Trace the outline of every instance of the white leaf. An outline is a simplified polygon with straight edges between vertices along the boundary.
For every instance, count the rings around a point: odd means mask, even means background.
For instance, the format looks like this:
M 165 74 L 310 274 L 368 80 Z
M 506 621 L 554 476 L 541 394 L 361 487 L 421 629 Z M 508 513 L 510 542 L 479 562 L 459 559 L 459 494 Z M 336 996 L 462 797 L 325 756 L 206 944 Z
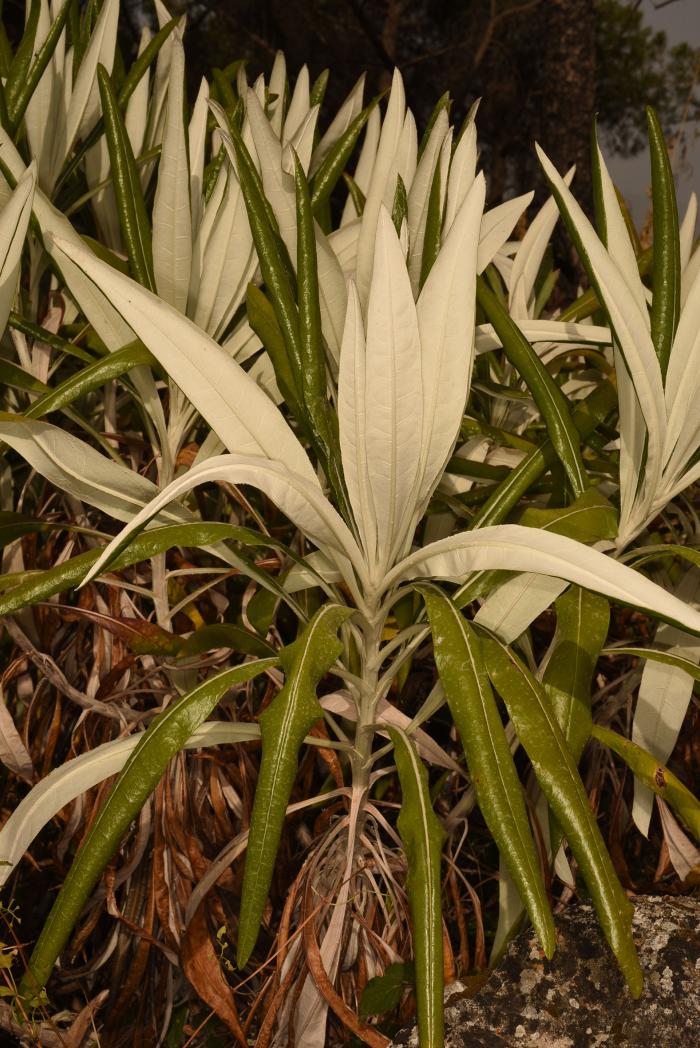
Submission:
M 472 118 L 463 131 L 455 149 L 450 167 L 447 185 L 447 194 L 443 234 L 447 234 L 474 180 L 476 174 L 477 152 L 477 140 L 475 123 Z
M 395 69 L 387 109 L 382 125 L 376 155 L 372 167 L 370 180 L 365 191 L 366 199 L 359 232 L 356 279 L 360 300 L 364 305 L 368 294 L 373 262 L 377 223 L 380 207 L 383 203 L 391 210 L 396 184 L 396 158 L 401 141 L 406 113 L 405 94 L 400 72 Z M 386 204 L 387 184 L 391 200 Z
M 695 230 L 697 218 L 698 205 L 696 193 L 691 192 L 686 212 L 680 227 L 679 234 L 681 269 L 683 274 L 687 268 L 691 257 L 695 236 Z
M 0 415 L 0 438 L 16 451 L 42 476 L 58 488 L 124 522 L 128 521 L 158 494 L 158 487 L 137 472 L 110 459 L 67 431 L 43 421 L 27 419 L 20 416 Z M 180 506 L 167 513 L 169 522 L 192 518 Z
M 584 252 L 595 275 L 616 339 L 625 358 L 634 386 L 648 434 L 646 469 L 649 485 L 653 490 L 657 487 L 661 469 L 661 453 L 666 433 L 666 419 L 664 409 L 664 392 L 659 364 L 650 336 L 648 315 L 645 307 L 643 311 L 614 260 L 602 244 L 591 224 L 556 170 L 541 149 L 537 147 L 538 156 L 548 179 L 556 190 L 577 231 Z
M 473 361 L 477 246 L 485 193 L 484 177 L 480 175 L 474 182 L 459 211 L 426 281 L 417 304 L 417 316 L 419 329 L 423 396 L 421 458 L 417 497 L 419 509 L 424 506 L 439 480 L 456 441 L 468 394 Z
M 194 237 L 199 226 L 204 205 L 203 198 L 203 175 L 206 152 L 209 87 L 207 80 L 203 77 L 190 121 L 188 131 L 188 143 L 190 174 L 190 203 L 192 215 L 192 234 Z
M 338 141 L 348 129 L 353 120 L 358 116 L 362 109 L 363 98 L 366 75 L 363 73 L 359 78 L 343 103 L 314 150 L 308 173 L 313 176 L 329 151 Z
M 625 604 L 638 607 L 696 633 L 700 633 L 700 613 L 645 577 L 615 560 L 572 539 L 535 528 L 518 525 L 497 525 L 449 537 L 412 554 L 390 572 L 385 580 L 386 589 L 403 578 L 432 577 L 461 580 L 473 572 L 492 569 L 543 574 L 566 580 Z
M 186 308 L 192 255 L 192 219 L 190 205 L 190 181 L 186 136 L 183 118 L 185 62 L 181 33 L 177 30 L 172 34 L 173 46 L 163 138 L 153 210 L 153 260 L 155 280 L 159 296 L 184 314 Z
M 557 578 L 528 573 L 524 573 L 508 580 L 491 593 L 484 602 L 475 617 L 474 621 L 495 633 L 506 643 L 510 643 L 517 639 L 532 623 L 540 614 L 550 607 L 553 602 L 568 586 L 567 582 Z
M 530 343 L 575 343 L 599 345 L 609 345 L 612 337 L 609 328 L 602 326 L 553 320 L 534 320 L 524 319 L 518 321 L 518 327 Z M 490 324 L 478 325 L 476 332 L 476 350 L 477 354 L 500 348 L 502 343 Z
M 477 264 L 477 271 L 480 275 L 509 238 L 517 222 L 534 197 L 534 193 L 530 192 L 507 201 L 484 213 L 482 219 Z
M 96 75 L 98 63 L 102 65 L 111 73 L 114 59 L 119 11 L 119 0 L 106 0 L 100 12 L 86 51 L 81 62 L 77 77 L 71 94 L 66 123 L 66 140 L 63 144 L 63 155 L 60 159 L 61 163 L 66 158 L 78 137 L 85 138 L 97 120 L 100 113 L 100 98 Z
M 677 667 L 648 659 L 644 663 L 632 728 L 632 741 L 656 757 L 664 765 L 675 747 L 692 695 L 695 683 L 692 677 Z M 700 662 L 700 641 L 671 626 L 662 623 L 656 630 L 654 647 L 662 646 L 671 653 L 698 663 Z M 655 795 L 635 777 L 632 817 L 640 832 L 647 836 Z M 692 567 L 683 577 L 675 592 L 683 600 L 696 600 L 700 589 L 700 573 Z
M 259 162 L 264 191 L 277 220 L 280 234 L 292 259 L 296 259 L 296 203 L 294 179 L 282 166 L 282 145 L 274 132 L 259 100 L 253 90 L 249 89 L 246 100 L 246 111 L 255 148 Z
M 537 276 L 559 215 L 555 198 L 550 197 L 537 214 L 529 226 L 516 252 L 508 283 L 509 291 L 509 306 L 512 317 L 520 322 L 531 315 L 534 304 L 534 289 Z M 515 291 L 519 285 L 523 300 L 523 308 L 515 309 Z M 565 185 L 570 186 L 576 167 L 572 167 L 564 177 Z
M 367 461 L 366 372 L 366 348 L 362 313 L 355 284 L 351 282 L 349 286 L 347 312 L 341 349 L 338 385 L 338 406 L 339 434 L 343 471 L 353 513 L 367 557 L 371 562 L 377 557 L 377 523 Z
M 0 333 L 4 331 L 17 291 L 22 251 L 31 214 L 36 184 L 36 168 L 33 162 L 19 180 L 15 189 L 0 213 Z
M 605 230 L 605 241 L 609 255 L 615 263 L 637 305 L 640 314 L 645 320 L 650 331 L 651 325 L 650 317 L 646 305 L 645 288 L 640 277 L 636 254 L 627 228 L 614 185 L 597 142 L 596 148 L 601 180 L 603 215 Z
M 318 481 L 306 453 L 280 413 L 237 363 L 198 327 L 167 304 L 78 245 L 61 240 L 54 245 L 109 296 L 111 303 L 159 361 L 195 407 L 230 449 L 243 454 L 262 454 L 279 459 L 318 488 Z
M 285 118 L 282 140 L 285 145 L 292 140 L 299 130 L 306 119 L 310 109 L 310 82 L 308 66 L 304 65 L 299 72 L 289 104 Z
M 393 551 L 401 542 L 414 511 L 417 494 L 416 486 L 421 454 L 423 398 L 418 320 L 402 249 L 389 213 L 382 205 L 378 218 L 373 270 L 366 321 L 366 382 L 365 387 L 366 457 L 369 482 L 376 514 L 378 559 L 381 565 L 387 565 Z
M 283 51 L 277 51 L 273 64 L 269 84 L 269 94 L 276 97 L 272 98 L 268 107 L 268 114 L 271 125 L 277 137 L 281 140 L 284 115 L 285 96 L 287 76 L 285 57 Z M 241 97 L 246 93 L 239 90 Z
M 381 118 L 379 109 L 376 105 L 370 113 L 366 126 L 362 145 L 353 178 L 359 189 L 366 195 L 375 161 L 381 130 Z M 340 226 L 341 230 L 348 222 L 360 220 L 350 195 L 348 195 L 341 219 Z
M 407 215 L 409 238 L 409 258 L 408 265 L 414 296 L 417 297 L 421 270 L 425 232 L 431 190 L 443 143 L 449 130 L 447 111 L 443 107 L 439 113 L 417 166 L 415 175 L 407 199 Z M 440 177 L 444 181 L 447 168 L 440 170 Z
M 140 733 L 106 743 L 61 765 L 52 771 L 25 796 L 0 831 L 0 886 L 5 884 L 13 870 L 38 834 L 65 806 L 90 789 L 121 771 L 129 756 L 141 739 Z M 211 722 L 201 724 L 184 745 L 186 749 L 197 749 L 205 746 L 229 744 L 259 739 L 259 726 L 253 723 Z
M 13 719 L 6 706 L 3 688 L 0 683 L 0 761 L 16 775 L 28 783 L 32 783 L 34 776 L 34 771 L 31 758 L 14 723 Z
M 128 101 L 124 118 L 126 131 L 135 157 L 139 157 L 143 151 L 148 120 L 148 108 L 151 73 L 150 69 L 145 72 Z M 144 27 L 141 32 L 138 54 L 140 56 L 153 38 L 149 27 Z
M 127 539 L 164 507 L 200 484 L 220 482 L 235 484 L 249 484 L 264 492 L 293 523 L 320 549 L 330 555 L 338 554 L 341 560 L 334 558 L 339 568 L 344 569 L 343 559 L 349 559 L 362 579 L 365 575 L 363 562 L 359 549 L 346 524 L 323 494 L 317 482 L 313 483 L 291 470 L 287 464 L 252 455 L 223 455 L 209 458 L 174 481 L 159 493 L 106 548 L 87 576 L 85 582 L 97 576 L 116 548 L 126 543 Z

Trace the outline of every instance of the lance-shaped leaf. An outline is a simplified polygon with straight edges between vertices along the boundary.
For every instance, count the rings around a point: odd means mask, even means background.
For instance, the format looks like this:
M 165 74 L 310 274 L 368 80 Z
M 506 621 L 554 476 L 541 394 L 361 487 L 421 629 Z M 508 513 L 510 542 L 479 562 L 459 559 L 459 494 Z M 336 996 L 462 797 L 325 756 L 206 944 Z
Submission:
M 563 465 L 575 496 L 581 495 L 588 485 L 587 475 L 580 453 L 580 437 L 572 421 L 567 400 L 497 297 L 482 278 L 477 279 L 477 299 L 502 342 L 505 354 L 527 385 L 539 409 L 551 440 Z
M 143 738 L 139 733 L 102 744 L 60 765 L 33 787 L 14 810 L 0 832 L 0 886 L 4 885 L 40 831 L 67 805 L 88 790 L 121 772 L 128 758 Z M 253 723 L 224 721 L 210 721 L 202 724 L 189 736 L 183 748 L 188 749 L 250 741 L 259 738 L 259 726 Z
M 94 256 L 89 250 L 76 243 L 57 238 L 54 243 L 55 256 L 60 265 L 64 255 L 73 262 L 90 282 L 104 291 L 113 306 L 153 354 L 226 445 L 235 452 L 266 455 L 284 462 L 293 470 L 318 487 L 316 475 L 303 448 L 281 414 L 268 397 L 232 358 L 199 328 L 172 307 Z
M 557 623 L 553 650 L 544 672 L 543 683 L 551 702 L 555 715 L 576 763 L 580 758 L 591 731 L 591 686 L 596 664 L 608 632 L 610 614 L 608 600 L 574 585 L 555 601 Z
M 700 842 L 700 802 L 676 776 L 653 755 L 623 736 L 606 728 L 594 725 L 592 731 L 593 737 L 619 755 L 642 783 L 669 804 L 693 834 Z
M 632 907 L 618 880 L 572 756 L 544 688 L 508 648 L 495 638 L 485 638 L 483 648 L 487 670 L 492 682 L 504 701 L 519 738 L 530 759 L 539 784 L 577 860 L 600 918 L 603 929 L 633 995 L 637 998 L 642 992 L 643 978 L 632 935 Z
M 0 213 L 0 332 L 4 332 L 17 290 L 21 257 L 32 208 L 36 179 L 36 170 L 33 163 L 22 176 L 12 194 Z
M 342 645 L 337 636 L 340 626 L 352 614 L 352 610 L 338 605 L 326 605 L 319 610 L 299 638 L 280 653 L 280 661 L 286 673 L 285 685 L 259 718 L 262 741 L 262 756 L 251 820 L 243 883 L 238 934 L 237 961 L 239 968 L 245 966 L 255 946 L 270 885 L 287 806 L 297 772 L 298 753 L 304 739 L 313 725 L 324 714 L 316 696 L 317 685 L 333 665 L 342 651 Z
M 480 175 L 473 183 L 458 212 L 417 302 L 417 314 L 420 336 L 423 397 L 423 427 L 418 491 L 419 509 L 423 507 L 441 476 L 455 443 L 468 395 L 473 361 L 476 268 L 476 255 L 485 189 L 484 178 Z
M 330 147 L 313 174 L 311 186 L 311 205 L 314 215 L 318 214 L 329 199 L 332 192 L 345 169 L 359 137 L 373 109 L 378 104 L 378 99 L 374 99 L 367 107 L 357 114 L 343 134 Z M 323 147 L 324 139 L 319 144 L 317 152 Z
M 677 623 L 694 633 L 700 633 L 700 613 L 645 577 L 604 554 L 566 537 L 518 525 L 498 525 L 452 536 L 433 543 L 413 553 L 389 572 L 384 585 L 389 587 L 402 578 L 432 577 L 461 581 L 473 571 L 499 570 L 538 573 L 564 579 L 625 604 L 642 608 L 652 615 Z
M 373 268 L 366 319 L 366 383 L 365 387 L 366 457 L 369 482 L 376 511 L 379 559 L 381 564 L 388 563 L 396 546 L 401 542 L 414 511 L 417 498 L 417 484 L 421 453 L 423 397 L 418 321 L 403 251 L 388 211 L 382 205 L 378 217 Z
M 113 179 L 113 184 L 124 242 L 128 251 L 131 270 L 134 277 L 144 287 L 154 292 L 155 288 L 151 232 L 139 176 L 132 149 L 110 76 L 103 66 L 98 66 L 98 80 Z
M 651 310 L 651 334 L 664 378 L 667 371 L 680 313 L 681 272 L 679 226 L 673 170 L 665 140 L 656 114 L 651 107 L 646 108 L 651 160 L 653 215 L 653 294 Z
M 20 991 L 33 994 L 45 985 L 55 961 L 67 942 L 85 903 L 106 866 L 112 858 L 129 826 L 157 785 L 171 758 L 182 749 L 195 730 L 204 722 L 227 691 L 250 680 L 275 664 L 277 659 L 265 659 L 247 663 L 227 671 L 204 683 L 175 702 L 155 718 L 127 760 L 109 796 L 99 812 L 72 865 L 35 946 Z
M 185 61 L 181 32 L 176 32 L 173 36 L 165 123 L 153 211 L 153 232 L 152 243 L 154 276 L 158 294 L 181 312 L 186 310 L 192 257 L 192 221 L 190 203 L 190 179 L 186 132 L 183 118 Z
M 233 554 L 223 543 L 232 541 L 255 547 L 279 548 L 275 540 L 248 529 L 225 523 L 196 521 L 192 523 L 169 525 L 141 534 L 131 541 L 129 547 L 110 562 L 110 570 L 117 571 L 147 560 L 176 546 L 206 549 L 214 555 L 232 564 L 284 599 L 289 600 L 285 590 L 266 572 L 255 567 L 238 554 Z M 28 571 L 0 576 L 0 616 L 9 614 L 80 584 L 101 557 L 103 550 L 94 548 L 43 571 Z M 293 555 L 288 549 L 282 549 L 288 555 Z
M 402 729 L 393 726 L 388 732 L 393 743 L 402 796 L 401 809 L 398 820 L 398 828 L 407 858 L 407 886 L 412 922 L 416 994 L 420 1048 L 442 1048 L 444 1043 L 443 992 L 444 983 L 440 863 L 444 833 L 431 804 L 427 773 L 410 739 Z
M 33 40 L 26 30 L 31 27 L 25 26 L 25 33 L 19 46 L 16 57 L 20 61 L 13 63 L 5 89 L 5 98 L 10 131 L 14 134 L 19 126 L 26 109 L 49 62 L 53 56 L 66 23 L 71 5 L 71 0 L 65 0 L 52 23 L 48 33 L 34 56 L 30 69 L 25 62 L 27 56 L 31 59 Z M 33 6 L 32 15 L 40 10 L 40 3 Z
M 480 809 L 514 881 L 547 956 L 552 957 L 556 944 L 556 935 L 540 863 L 532 837 L 522 789 L 484 663 L 480 639 L 447 595 L 434 586 L 418 586 L 425 600 L 433 638 L 435 660 L 451 714 L 460 736 Z
M 346 524 L 318 487 L 297 474 L 292 473 L 284 464 L 257 456 L 221 455 L 206 459 L 166 487 L 140 512 L 135 515 L 126 528 L 106 547 L 97 563 L 86 578 L 86 582 L 99 574 L 160 509 L 198 485 L 209 482 L 226 482 L 236 484 L 250 484 L 262 491 L 323 551 L 333 551 L 336 555 L 335 560 L 348 582 L 348 558 L 362 580 L 365 576 L 364 565 L 359 549 Z

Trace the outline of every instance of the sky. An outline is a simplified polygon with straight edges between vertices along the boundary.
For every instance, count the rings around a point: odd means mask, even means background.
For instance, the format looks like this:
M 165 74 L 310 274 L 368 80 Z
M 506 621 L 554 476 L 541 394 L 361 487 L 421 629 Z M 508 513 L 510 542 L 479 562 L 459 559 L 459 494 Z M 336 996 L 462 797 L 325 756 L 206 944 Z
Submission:
M 700 46 L 700 0 L 677 0 L 657 10 L 651 0 L 643 0 L 643 7 L 646 22 L 656 30 L 663 30 L 667 34 L 669 45 L 685 41 L 696 47 Z M 648 210 L 650 177 L 648 151 L 631 158 L 606 157 L 612 176 L 628 202 L 637 226 L 643 223 Z M 700 197 L 700 129 L 690 127 L 688 141 L 688 155 L 682 168 L 676 172 L 676 181 L 680 216 L 684 214 L 692 190 Z

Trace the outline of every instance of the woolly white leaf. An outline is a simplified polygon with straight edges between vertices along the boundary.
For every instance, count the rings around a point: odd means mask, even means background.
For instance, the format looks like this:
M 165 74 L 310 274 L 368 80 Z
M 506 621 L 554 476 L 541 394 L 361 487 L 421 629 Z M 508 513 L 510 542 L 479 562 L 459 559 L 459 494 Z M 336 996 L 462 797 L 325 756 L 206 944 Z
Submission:
M 98 259 L 82 246 L 60 239 L 54 246 L 108 295 L 111 303 L 163 366 L 194 406 L 218 434 L 228 448 L 243 454 L 260 454 L 279 459 L 318 489 L 318 481 L 306 453 L 280 413 L 265 395 L 227 353 L 192 322 L 132 280 Z

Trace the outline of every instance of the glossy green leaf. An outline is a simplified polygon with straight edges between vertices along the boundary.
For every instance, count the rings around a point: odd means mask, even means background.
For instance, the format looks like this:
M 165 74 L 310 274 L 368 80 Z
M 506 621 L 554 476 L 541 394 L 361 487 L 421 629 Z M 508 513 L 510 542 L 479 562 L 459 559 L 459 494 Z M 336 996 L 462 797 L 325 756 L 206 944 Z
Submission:
M 32 995 L 45 985 L 57 958 L 67 942 L 86 901 L 129 827 L 160 780 L 170 759 L 183 748 L 188 739 L 210 714 L 227 691 L 250 680 L 275 664 L 276 659 L 266 659 L 240 665 L 205 682 L 175 702 L 155 718 L 130 756 L 103 806 L 100 810 L 72 865 L 36 944 L 20 988 L 21 994 Z
M 61 524 L 37 520 L 19 513 L 11 511 L 0 511 L 0 550 L 25 534 L 55 530 L 61 527 Z
M 97 74 L 116 199 L 122 233 L 129 257 L 132 274 L 136 280 L 150 291 L 155 291 L 151 232 L 139 175 L 131 145 L 110 76 L 104 66 L 98 65 Z
M 651 160 L 653 217 L 653 294 L 651 310 L 651 332 L 654 345 L 664 378 L 667 371 L 674 338 L 680 314 L 681 269 L 678 215 L 673 172 L 665 140 L 656 114 L 650 106 L 646 108 Z
M 700 802 L 667 767 L 659 763 L 654 756 L 625 737 L 604 727 L 595 725 L 592 730 L 593 737 L 619 755 L 642 783 L 667 802 L 696 838 L 700 842 Z
M 179 645 L 178 658 L 192 657 L 203 654 L 217 648 L 228 648 L 239 653 L 260 658 L 266 658 L 275 655 L 274 649 L 264 640 L 249 630 L 232 623 L 215 623 L 199 628 Z
M 557 461 L 557 453 L 550 439 L 519 463 L 489 497 L 470 523 L 470 530 L 501 523 L 529 489 L 534 484 L 542 477 L 548 467 Z M 612 384 L 606 381 L 592 392 L 571 417 L 581 438 L 589 437 L 617 404 L 617 393 Z
M 607 940 L 613 950 L 633 996 L 637 997 L 642 993 L 643 977 L 632 935 L 632 907 L 619 882 L 565 738 L 558 724 L 550 701 L 543 686 L 511 651 L 494 637 L 484 638 L 483 647 L 488 672 L 494 686 L 503 699 L 519 738 L 530 759 L 540 787 L 576 858 L 597 911 Z
M 565 470 L 575 497 L 580 496 L 589 485 L 580 450 L 580 435 L 571 417 L 567 400 L 548 372 L 503 305 L 482 277 L 477 277 L 477 300 L 501 341 L 507 358 L 519 373 L 527 385 L 547 427 L 548 435 Z
M 340 655 L 343 646 L 336 636 L 340 627 L 352 613 L 352 609 L 330 604 L 320 608 L 299 638 L 280 653 L 280 661 L 286 675 L 285 685 L 259 718 L 262 741 L 262 754 L 248 839 L 239 920 L 237 958 L 238 968 L 244 968 L 255 946 L 270 885 L 287 807 L 297 772 L 298 753 L 304 739 L 316 721 L 323 716 L 316 694 L 318 684 Z
M 443 195 L 441 188 L 441 167 L 439 159 L 436 164 L 430 191 L 421 262 L 420 279 L 420 289 L 424 285 L 434 264 L 437 259 L 441 244 L 442 224 L 443 217 L 441 203 Z
M 399 174 L 397 178 L 392 208 L 391 216 L 397 235 L 401 236 L 401 229 L 403 224 L 406 219 L 408 208 L 408 203 L 405 183 Z
M 303 412 L 284 337 L 273 306 L 263 291 L 251 283 L 247 288 L 246 303 L 248 320 L 252 329 L 260 339 L 272 362 L 276 380 L 285 402 L 296 419 L 303 418 Z
M 190 524 L 170 525 L 142 533 L 130 543 L 128 548 L 119 554 L 109 566 L 109 571 L 118 571 L 151 558 L 176 546 L 187 548 L 205 547 L 219 542 L 239 541 L 248 545 L 253 544 L 255 533 L 247 529 L 224 523 L 195 522 Z M 87 551 L 44 571 L 31 571 L 5 576 L 0 579 L 0 616 L 10 614 L 80 584 L 102 553 L 103 547 Z M 267 541 L 264 536 L 258 536 L 258 544 L 264 546 Z
M 417 586 L 424 598 L 432 632 L 436 664 L 451 714 L 460 736 L 480 809 L 518 890 L 547 956 L 552 957 L 556 944 L 556 935 L 539 859 L 532 837 L 522 789 L 483 660 L 481 640 L 447 595 L 434 586 Z
M 29 68 L 24 68 L 24 51 L 25 41 L 24 36 L 16 55 L 19 56 L 22 50 L 22 61 L 16 70 L 12 69 L 5 91 L 5 97 L 10 134 L 14 134 L 19 126 L 28 105 L 56 48 L 68 18 L 71 0 L 64 0 L 64 3 L 53 20 L 46 37 L 36 54 Z M 17 78 L 13 77 L 16 71 Z
M 394 727 L 387 729 L 393 744 L 402 797 L 398 828 L 407 858 L 407 889 L 412 921 L 413 946 L 419 1039 L 421 1048 L 442 1048 L 444 1041 L 444 986 L 440 862 L 444 833 L 431 804 L 427 773 L 412 742 L 403 730 Z
M 28 320 L 12 310 L 7 321 L 10 327 L 21 332 L 31 338 L 45 343 L 56 351 L 75 357 L 87 363 L 94 363 L 94 357 L 80 347 Z
M 604 648 L 601 654 L 611 656 L 617 656 L 621 655 L 651 660 L 681 669 L 695 680 L 700 682 L 700 667 L 693 661 L 670 651 L 664 651 L 645 647 L 627 646 Z
M 16 106 L 16 101 L 20 96 L 28 80 L 36 38 L 41 8 L 41 0 L 31 0 L 26 16 L 23 34 L 11 64 L 7 81 L 4 87 L 5 104 L 8 116 L 12 119 Z M 16 124 L 10 128 L 13 135 L 16 130 Z
M 126 373 L 136 366 L 154 364 L 154 359 L 150 353 L 140 342 L 136 341 L 86 367 L 56 387 L 47 391 L 30 406 L 24 414 L 28 418 L 39 419 L 49 413 L 63 408 L 85 394 Z
M 356 116 L 340 139 L 331 147 L 321 163 L 312 180 L 311 187 L 311 209 L 316 216 L 328 201 L 332 192 L 343 173 L 359 137 L 367 121 L 372 110 L 378 102 L 376 98 Z
M 616 539 L 618 528 L 617 513 L 611 503 L 595 488 L 590 488 L 568 506 L 561 508 L 551 508 L 530 507 L 524 510 L 517 519 L 517 523 L 566 536 L 588 544 L 604 539 Z
M 552 705 L 557 721 L 577 764 L 591 732 L 591 688 L 596 665 L 607 636 L 610 618 L 609 604 L 605 598 L 576 586 L 572 586 L 555 601 L 557 623 L 553 649 L 543 675 L 543 683 Z

